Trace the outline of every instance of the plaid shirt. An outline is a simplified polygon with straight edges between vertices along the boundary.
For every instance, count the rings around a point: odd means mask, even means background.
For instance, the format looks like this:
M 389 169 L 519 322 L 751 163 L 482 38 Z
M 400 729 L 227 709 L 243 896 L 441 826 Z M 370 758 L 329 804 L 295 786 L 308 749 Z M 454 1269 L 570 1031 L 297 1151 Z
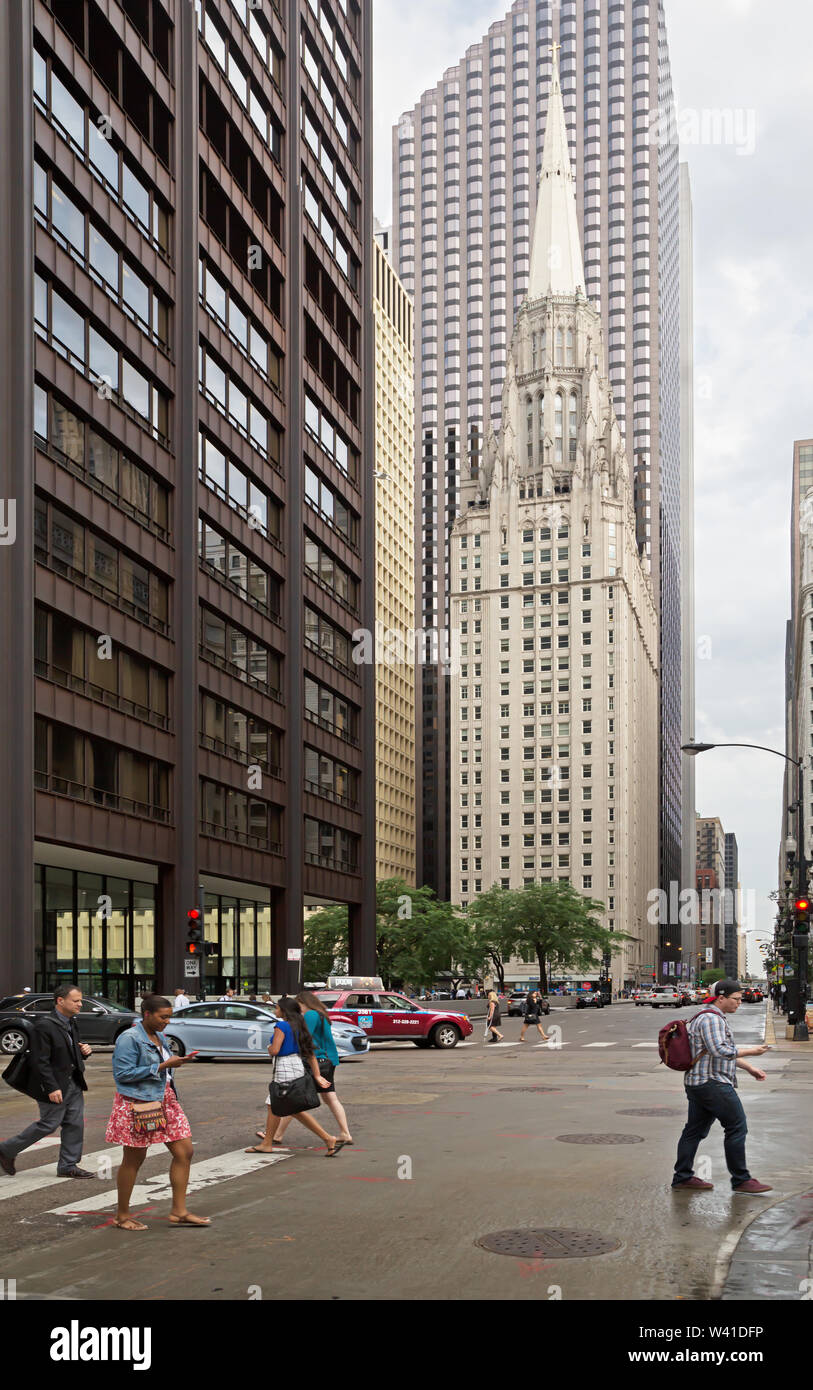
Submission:
M 718 1081 L 737 1087 L 736 1072 L 737 1047 L 724 1015 L 716 1006 L 707 1006 L 707 1010 L 693 1017 L 687 1025 L 693 1059 L 697 1058 L 684 1078 L 686 1086 L 698 1086 L 710 1081 Z M 706 1049 L 703 1056 L 698 1056 L 702 1049 Z

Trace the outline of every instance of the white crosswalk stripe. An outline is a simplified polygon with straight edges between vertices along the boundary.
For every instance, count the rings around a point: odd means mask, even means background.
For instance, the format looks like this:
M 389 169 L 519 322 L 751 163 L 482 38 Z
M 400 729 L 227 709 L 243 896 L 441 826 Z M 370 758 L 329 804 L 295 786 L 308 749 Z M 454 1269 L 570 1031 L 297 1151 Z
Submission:
M 241 1149 L 192 1164 L 191 1175 L 188 1187 L 188 1193 L 200 1191 L 212 1185 L 232 1178 L 241 1177 L 294 1156 L 291 1152 L 266 1155 L 248 1154 Z M 130 1207 L 140 1207 L 171 1198 L 172 1193 L 167 1170 L 134 1187 Z M 50 1210 L 50 1214 L 65 1215 L 98 1212 L 116 1206 L 117 1192 L 113 1189 Z M 159 1149 L 166 1154 L 163 1145 L 154 1145 L 154 1149 Z
M 659 1045 L 657 1041 L 646 1041 L 642 1042 L 636 1042 L 632 1044 L 633 1047 L 638 1048 L 657 1048 Z
M 611 1047 L 618 1044 L 614 1041 L 607 1042 L 596 1042 L 582 1045 L 583 1048 L 602 1048 Z
M 63 1184 L 68 1183 L 75 1189 L 78 1180 L 65 1178 L 57 1174 L 56 1163 L 42 1165 L 24 1172 L 19 1172 L 15 1177 L 3 1178 L 0 1184 L 0 1201 L 4 1201 L 49 1187 L 57 1183 Z M 80 1166 L 93 1173 L 100 1159 L 112 1164 L 114 1168 L 119 1166 L 122 1156 L 122 1147 L 111 1145 L 97 1152 L 83 1155 Z M 149 1148 L 147 1157 L 151 1156 L 151 1150 L 163 1150 L 163 1145 L 156 1145 Z

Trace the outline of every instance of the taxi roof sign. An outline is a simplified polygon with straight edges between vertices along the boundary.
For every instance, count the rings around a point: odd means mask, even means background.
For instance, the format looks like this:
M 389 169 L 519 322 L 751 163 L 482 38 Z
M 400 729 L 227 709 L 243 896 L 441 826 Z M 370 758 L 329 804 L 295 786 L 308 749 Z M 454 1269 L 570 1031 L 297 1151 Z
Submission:
M 380 990 L 384 988 L 381 977 L 372 976 L 330 975 L 328 979 L 328 987 L 334 989 L 351 989 Z

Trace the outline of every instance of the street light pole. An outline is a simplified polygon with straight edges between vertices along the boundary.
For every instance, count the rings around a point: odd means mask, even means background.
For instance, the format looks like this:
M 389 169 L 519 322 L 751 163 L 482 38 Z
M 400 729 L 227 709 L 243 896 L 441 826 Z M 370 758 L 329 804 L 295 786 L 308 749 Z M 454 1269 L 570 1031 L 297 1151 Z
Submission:
M 766 746 L 736 742 L 716 743 L 698 743 L 694 741 L 682 747 L 682 751 L 691 756 L 720 747 L 744 747 L 769 752 L 796 767 L 798 783 L 798 799 L 796 804 L 798 845 L 796 863 L 797 898 L 801 899 L 807 896 L 807 866 L 804 850 L 804 772 L 803 761 Z M 792 941 L 797 951 L 797 970 L 793 980 L 794 1010 L 794 1041 L 809 1041 L 805 1015 L 805 1006 L 807 998 L 808 931 L 793 931 Z M 791 851 L 786 848 L 786 854 L 790 857 Z M 791 909 L 791 923 L 795 925 Z

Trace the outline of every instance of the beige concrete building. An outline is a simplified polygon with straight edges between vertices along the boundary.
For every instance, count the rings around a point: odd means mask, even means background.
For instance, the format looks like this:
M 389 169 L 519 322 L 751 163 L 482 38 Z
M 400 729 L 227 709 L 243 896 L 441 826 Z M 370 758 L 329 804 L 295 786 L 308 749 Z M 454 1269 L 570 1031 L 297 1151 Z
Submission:
M 374 295 L 376 379 L 376 879 L 399 877 L 414 886 L 416 865 L 415 748 L 415 710 L 414 447 L 413 306 L 376 236 L 374 257 Z
M 600 314 L 586 299 L 575 195 L 558 72 L 554 69 L 538 197 L 528 296 L 522 303 L 508 354 L 499 437 L 490 429 L 477 471 L 461 485 L 461 509 L 451 536 L 451 627 L 460 631 L 460 670 L 451 676 L 452 900 L 463 905 L 495 883 L 516 889 L 536 880 L 561 878 L 605 904 L 604 923 L 635 938 L 612 963 L 613 987 L 651 973 L 657 949 L 657 926 L 648 921 L 647 894 L 658 885 L 658 623 L 651 580 L 639 555 L 629 470 L 606 372 Z M 510 979 L 535 978 L 536 965 L 513 962 Z

